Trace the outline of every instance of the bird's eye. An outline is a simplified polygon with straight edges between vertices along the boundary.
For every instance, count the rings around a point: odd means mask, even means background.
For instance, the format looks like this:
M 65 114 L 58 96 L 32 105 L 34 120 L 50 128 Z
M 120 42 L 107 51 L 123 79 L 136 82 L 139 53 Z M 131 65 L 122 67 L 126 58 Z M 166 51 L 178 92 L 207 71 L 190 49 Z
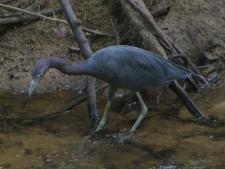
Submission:
M 45 73 L 40 73 L 42 74 L 38 74 L 38 78 L 42 77 L 44 74 Z

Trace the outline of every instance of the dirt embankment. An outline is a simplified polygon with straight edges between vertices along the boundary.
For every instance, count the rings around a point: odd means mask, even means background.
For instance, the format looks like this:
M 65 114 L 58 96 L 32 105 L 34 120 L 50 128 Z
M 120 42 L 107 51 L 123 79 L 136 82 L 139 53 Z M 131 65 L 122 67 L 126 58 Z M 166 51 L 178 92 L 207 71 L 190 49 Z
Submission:
M 225 1 L 215 1 L 177 0 L 173 1 L 163 0 L 156 0 L 150 2 L 146 0 L 146 4 L 153 13 L 164 8 L 169 8 L 169 11 L 165 14 L 156 18 L 158 23 L 163 29 L 174 41 L 178 46 L 182 48 L 187 55 L 192 57 L 195 63 L 200 62 L 200 57 L 205 56 L 210 60 L 215 60 L 219 59 L 223 61 L 225 54 L 225 17 Z M 81 54 L 71 53 L 71 48 L 77 46 L 71 34 L 69 27 L 65 25 L 67 33 L 65 37 L 58 36 L 53 30 L 61 24 L 47 21 L 40 20 L 32 23 L 23 23 L 12 27 L 2 34 L 0 40 L 0 90 L 6 90 L 17 91 L 21 92 L 26 90 L 30 82 L 30 69 L 37 59 L 45 57 L 56 56 L 64 57 L 73 61 L 82 60 Z M 92 0 L 94 1 L 73 1 L 76 15 L 82 20 L 83 26 L 89 28 L 112 34 L 114 34 L 114 30 L 110 21 L 111 18 L 118 32 L 124 32 L 123 23 L 118 23 L 116 17 L 112 14 L 110 1 Z M 84 83 L 83 78 L 71 77 L 62 74 L 56 70 L 52 70 L 47 73 L 37 91 L 46 91 L 58 89 L 78 89 L 82 87 Z M 50 8 L 58 5 L 57 1 L 33 0 L 24 0 L 12 2 L 9 4 L 15 6 L 22 8 L 27 8 L 34 3 L 38 4 L 36 9 L 43 8 Z M 90 42 L 93 51 L 111 45 L 116 44 L 116 38 L 94 36 L 90 34 L 86 34 Z M 9 13 L 9 10 L 0 8 L 0 17 L 4 16 L 3 14 Z M 58 14 L 58 18 L 64 18 L 63 14 Z M 126 37 L 126 43 L 129 43 L 129 37 Z M 10 11 L 10 15 L 17 13 Z
M 1 35 L 0 42 L 0 85 L 0 90 L 9 90 L 21 92 L 25 91 L 28 87 L 31 79 L 30 74 L 30 69 L 37 59 L 54 56 L 63 57 L 73 61 L 77 61 L 83 59 L 79 53 L 75 53 L 70 50 L 77 46 L 69 26 L 65 25 L 66 31 L 66 36 L 62 37 L 56 34 L 54 30 L 55 29 L 59 28 L 62 24 L 54 22 L 40 20 L 30 23 L 24 23 L 17 25 L 9 29 Z M 77 17 L 82 20 L 82 26 L 98 31 L 113 34 L 113 29 L 110 20 L 110 13 L 109 6 L 105 5 L 100 0 L 96 0 L 89 2 L 77 2 L 73 4 Z M 80 78 L 72 76 L 65 75 L 56 70 L 50 70 L 38 87 L 37 91 L 41 92 L 58 89 L 70 89 L 68 88 L 77 89 L 82 88 L 84 83 L 84 78 Z M 89 33 L 85 33 L 90 42 L 91 48 L 95 51 L 106 46 L 115 44 L 115 40 L 109 36 L 101 37 Z M 25 8 L 40 0 L 33 1 L 30 0 L 29 3 L 21 1 L 16 1 L 10 4 L 21 8 Z M 40 1 L 46 9 L 60 5 L 55 1 Z M 63 14 L 58 14 L 57 18 L 65 19 Z M 6 13 L 9 11 L 1 8 L 2 13 Z

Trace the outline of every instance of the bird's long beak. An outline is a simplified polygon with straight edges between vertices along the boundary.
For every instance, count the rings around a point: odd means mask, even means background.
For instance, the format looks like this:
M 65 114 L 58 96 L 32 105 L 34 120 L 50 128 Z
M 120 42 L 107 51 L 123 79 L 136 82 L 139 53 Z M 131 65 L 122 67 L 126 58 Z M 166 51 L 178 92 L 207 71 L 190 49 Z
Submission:
M 39 82 L 41 79 L 41 78 L 33 80 L 32 79 L 30 86 L 28 90 L 28 95 L 27 93 L 26 99 L 23 105 L 23 109 L 25 107 L 30 97 L 37 86 Z

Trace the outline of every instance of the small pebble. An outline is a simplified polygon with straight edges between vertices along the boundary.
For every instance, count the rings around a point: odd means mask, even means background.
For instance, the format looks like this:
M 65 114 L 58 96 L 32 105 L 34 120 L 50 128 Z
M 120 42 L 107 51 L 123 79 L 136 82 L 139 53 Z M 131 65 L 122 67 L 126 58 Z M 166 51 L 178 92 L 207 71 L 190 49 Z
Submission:
M 213 136 L 209 136 L 210 139 L 213 139 L 215 137 Z

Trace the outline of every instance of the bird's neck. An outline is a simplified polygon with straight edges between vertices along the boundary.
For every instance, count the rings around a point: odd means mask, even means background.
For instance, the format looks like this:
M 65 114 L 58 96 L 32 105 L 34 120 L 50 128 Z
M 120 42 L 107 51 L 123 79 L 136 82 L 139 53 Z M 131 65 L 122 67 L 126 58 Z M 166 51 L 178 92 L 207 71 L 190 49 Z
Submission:
M 63 73 L 65 74 L 72 75 L 88 75 L 88 71 L 87 69 L 88 67 L 86 65 L 86 61 L 81 61 L 77 63 L 68 63 L 67 64 L 66 59 L 53 57 L 52 58 L 48 58 L 49 68 L 53 68 L 57 69 Z

